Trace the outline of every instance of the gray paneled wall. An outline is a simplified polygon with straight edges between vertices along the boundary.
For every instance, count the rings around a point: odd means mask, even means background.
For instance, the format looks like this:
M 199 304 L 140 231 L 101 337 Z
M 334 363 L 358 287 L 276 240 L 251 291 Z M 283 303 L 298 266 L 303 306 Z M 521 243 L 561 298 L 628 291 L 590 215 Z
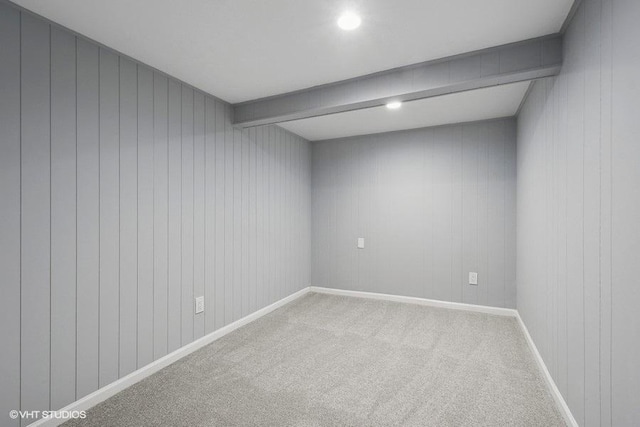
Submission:
M 516 132 L 515 119 L 499 120 L 317 142 L 312 143 L 312 284 L 320 286 L 421 297 L 449 301 L 515 308 L 516 295 L 515 276 Z M 479 286 L 468 285 L 468 275 L 470 271 L 478 272 Z M 365 249 L 356 249 L 357 237 L 365 237 Z
M 7 418 L 9 409 L 36 410 L 58 409 L 211 332 L 310 284 L 310 143 L 277 127 L 260 127 L 242 131 L 232 128 L 229 105 L 37 18 L 0 1 L 0 343 L 0 426 L 18 425 Z M 206 311 L 194 314 L 194 296 L 205 296 Z
M 640 56 L 637 42 L 640 37 L 640 3 L 636 0 L 584 0 L 570 26 L 565 38 L 565 64 L 558 78 L 537 82 L 519 117 L 518 148 L 518 309 L 555 381 L 579 424 L 587 426 L 633 426 L 640 420 L 640 369 L 637 362 L 640 351 L 640 323 L 637 316 L 640 297 L 637 269 L 640 258 L 640 146 L 640 122 L 638 113 Z

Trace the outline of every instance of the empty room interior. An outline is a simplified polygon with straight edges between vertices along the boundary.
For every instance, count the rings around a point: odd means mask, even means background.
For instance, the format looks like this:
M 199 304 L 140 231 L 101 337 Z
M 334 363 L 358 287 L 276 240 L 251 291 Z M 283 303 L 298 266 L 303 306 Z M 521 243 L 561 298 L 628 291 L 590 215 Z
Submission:
M 0 427 L 47 426 L 570 426 L 640 427 L 640 319 L 640 169 L 640 0 L 0 0 Z

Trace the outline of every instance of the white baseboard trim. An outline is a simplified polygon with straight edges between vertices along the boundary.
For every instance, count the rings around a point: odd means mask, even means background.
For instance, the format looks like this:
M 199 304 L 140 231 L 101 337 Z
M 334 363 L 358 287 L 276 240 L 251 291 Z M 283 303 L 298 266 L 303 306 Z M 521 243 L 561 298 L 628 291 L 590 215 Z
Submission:
M 564 419 L 566 424 L 571 427 L 578 427 L 578 424 L 572 414 L 567 404 L 556 385 L 530 334 L 519 313 L 518 312 L 516 317 L 524 334 L 529 347 L 533 354 L 539 368 L 543 375 L 545 381 L 560 412 Z
M 311 288 L 307 287 L 299 291 L 242 318 L 186 345 L 161 358 L 94 392 L 66 406 L 58 411 L 85 411 L 140 381 L 199 349 L 215 341 L 241 327 L 257 319 L 310 292 Z M 30 427 L 51 427 L 59 425 L 69 420 L 49 418 L 39 420 L 28 425 Z
M 513 309 L 495 307 L 435 300 L 416 297 L 412 297 L 359 291 L 345 290 L 314 286 L 309 287 L 312 292 L 335 295 L 355 297 L 389 301 L 452 309 L 483 313 L 497 315 L 515 317 L 517 316 L 517 311 Z
M 314 286 L 309 286 L 268 306 L 246 316 L 207 335 L 185 346 L 82 398 L 64 407 L 59 411 L 85 411 L 186 356 L 243 326 L 311 292 L 326 294 L 382 300 L 460 310 L 512 317 L 516 318 L 523 332 L 540 370 L 551 393 L 567 425 L 571 427 L 579 427 L 551 376 L 524 323 L 517 310 L 420 298 L 368 292 L 344 290 Z M 28 425 L 31 427 L 51 427 L 59 425 L 68 420 L 52 419 L 42 419 Z

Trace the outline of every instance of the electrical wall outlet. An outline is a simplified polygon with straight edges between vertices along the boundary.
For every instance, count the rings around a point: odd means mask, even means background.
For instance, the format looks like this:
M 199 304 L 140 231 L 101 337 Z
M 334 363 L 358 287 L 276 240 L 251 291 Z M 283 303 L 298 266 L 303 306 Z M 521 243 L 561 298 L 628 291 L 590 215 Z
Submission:
M 357 239 L 357 248 L 360 249 L 364 249 L 364 238 L 361 237 Z
M 204 311 L 204 296 L 200 296 L 195 298 L 195 312 L 196 314 L 200 313 Z
M 472 285 L 478 285 L 478 273 L 476 272 L 470 272 L 469 275 L 469 284 Z

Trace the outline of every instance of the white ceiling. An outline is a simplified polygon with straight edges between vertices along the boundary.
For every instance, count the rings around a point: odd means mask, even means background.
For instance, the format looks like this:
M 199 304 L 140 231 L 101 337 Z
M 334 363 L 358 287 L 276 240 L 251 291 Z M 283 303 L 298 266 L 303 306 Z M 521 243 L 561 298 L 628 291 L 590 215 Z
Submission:
M 493 87 L 403 103 L 399 110 L 390 110 L 383 106 L 281 123 L 279 125 L 309 140 L 320 140 L 400 130 L 513 116 L 516 112 L 529 86 L 529 81 Z
M 446 56 L 558 32 L 574 0 L 260 0 L 12 0 L 24 7 L 232 103 L 268 96 Z M 362 26 L 355 31 L 345 32 L 337 28 L 336 19 L 347 8 L 362 15 Z

